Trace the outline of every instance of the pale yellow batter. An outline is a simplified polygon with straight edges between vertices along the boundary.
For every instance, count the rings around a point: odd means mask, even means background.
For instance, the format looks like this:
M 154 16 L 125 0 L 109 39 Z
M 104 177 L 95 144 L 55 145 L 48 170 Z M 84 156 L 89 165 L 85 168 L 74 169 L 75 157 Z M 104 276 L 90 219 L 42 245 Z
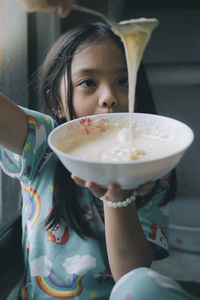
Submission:
M 113 32 L 120 37 L 124 45 L 125 51 L 128 70 L 129 94 L 129 141 L 132 135 L 131 128 L 131 124 L 133 120 L 132 112 L 134 112 L 135 100 L 135 96 L 137 77 L 137 72 L 145 49 L 151 36 L 153 30 L 158 24 L 158 20 L 153 18 L 149 19 L 145 18 L 139 18 L 120 22 L 116 26 L 112 26 Z M 131 159 L 131 146 L 129 143 L 129 154 Z
M 124 162 L 132 160 L 147 160 L 159 158 L 160 155 L 164 156 L 178 150 L 178 145 L 172 140 L 170 140 L 168 134 L 164 134 L 159 132 L 153 132 L 147 127 L 137 128 L 137 122 L 134 122 L 132 130 L 133 134 L 130 144 L 129 135 L 129 123 L 123 120 L 112 123 L 114 124 L 107 127 L 109 128 L 103 133 L 99 132 L 88 135 L 83 133 L 81 129 L 80 130 L 81 139 L 76 137 L 78 136 L 73 134 L 67 137 L 64 136 L 58 140 L 58 148 L 62 151 L 85 160 L 108 162 Z M 130 145 L 130 151 L 128 150 Z M 78 131 L 77 133 L 79 137 Z

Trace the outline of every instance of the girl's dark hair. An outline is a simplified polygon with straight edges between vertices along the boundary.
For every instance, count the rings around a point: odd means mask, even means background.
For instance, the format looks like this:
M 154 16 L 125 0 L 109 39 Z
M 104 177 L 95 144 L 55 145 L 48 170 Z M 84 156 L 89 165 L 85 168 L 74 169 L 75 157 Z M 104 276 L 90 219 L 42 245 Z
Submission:
M 63 110 L 60 92 L 60 86 L 62 77 L 66 74 L 66 100 L 71 120 L 73 117 L 72 94 L 71 74 L 71 65 L 74 54 L 78 50 L 80 46 L 83 47 L 101 40 L 110 40 L 118 46 L 124 52 L 124 48 L 120 38 L 113 33 L 108 25 L 103 23 L 89 23 L 89 24 L 77 26 L 61 36 L 52 48 L 47 56 L 41 69 L 39 81 L 39 95 L 44 107 L 45 112 L 51 115 L 56 121 L 58 125 L 67 121 L 60 115 Z M 84 212 L 77 200 L 77 186 L 71 178 L 71 174 L 66 170 L 62 164 L 58 161 L 55 172 L 54 181 L 53 208 L 46 221 L 47 229 L 51 228 L 59 223 L 63 222 L 76 232 L 81 237 L 90 236 L 94 235 L 84 217 Z M 156 112 L 152 96 L 147 80 L 145 71 L 142 63 L 138 72 L 138 77 L 136 91 L 136 99 L 135 112 L 157 113 Z M 137 203 L 138 208 L 141 205 Z M 149 200 L 148 197 L 145 202 Z

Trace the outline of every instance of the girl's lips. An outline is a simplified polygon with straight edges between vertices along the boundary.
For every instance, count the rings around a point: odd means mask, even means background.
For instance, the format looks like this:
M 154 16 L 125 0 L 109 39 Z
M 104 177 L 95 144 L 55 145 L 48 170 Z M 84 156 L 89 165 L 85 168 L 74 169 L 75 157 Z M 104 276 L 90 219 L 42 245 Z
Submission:
M 117 109 L 109 108 L 111 109 L 107 109 L 102 113 L 116 113 L 125 112 L 129 112 L 127 111 L 122 111 Z

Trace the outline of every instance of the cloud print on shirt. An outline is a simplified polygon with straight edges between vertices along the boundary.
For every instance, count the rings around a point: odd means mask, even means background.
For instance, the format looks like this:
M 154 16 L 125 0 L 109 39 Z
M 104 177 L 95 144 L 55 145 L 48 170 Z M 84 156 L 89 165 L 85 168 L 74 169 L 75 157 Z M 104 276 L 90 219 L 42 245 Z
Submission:
M 93 257 L 89 255 L 79 256 L 81 255 L 75 255 L 75 256 L 68 258 L 67 258 L 63 264 L 63 265 L 65 269 L 69 274 L 73 274 L 82 275 L 86 273 L 87 271 L 96 267 L 96 259 Z
M 50 272 L 52 265 L 51 261 L 48 260 L 46 256 L 40 256 L 40 257 L 31 261 L 30 266 L 31 276 L 35 276 L 48 277 L 48 276 L 50 273 Z

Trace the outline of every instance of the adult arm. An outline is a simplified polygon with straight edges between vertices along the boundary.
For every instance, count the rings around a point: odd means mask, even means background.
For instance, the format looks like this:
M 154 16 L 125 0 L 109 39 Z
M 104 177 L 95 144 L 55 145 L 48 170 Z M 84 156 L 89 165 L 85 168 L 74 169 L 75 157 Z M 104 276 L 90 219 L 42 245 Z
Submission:
M 15 104 L 4 95 L 0 92 L 0 145 L 15 153 L 20 154 L 22 154 L 23 148 L 27 133 L 28 126 L 28 122 L 26 116 L 26 114 Z
M 67 16 L 70 12 L 74 3 L 76 3 L 76 0 L 21 0 L 21 2 L 23 6 L 27 11 L 31 12 L 38 11 L 47 12 L 51 12 L 57 9 L 58 9 L 58 12 L 59 16 L 63 18 Z

